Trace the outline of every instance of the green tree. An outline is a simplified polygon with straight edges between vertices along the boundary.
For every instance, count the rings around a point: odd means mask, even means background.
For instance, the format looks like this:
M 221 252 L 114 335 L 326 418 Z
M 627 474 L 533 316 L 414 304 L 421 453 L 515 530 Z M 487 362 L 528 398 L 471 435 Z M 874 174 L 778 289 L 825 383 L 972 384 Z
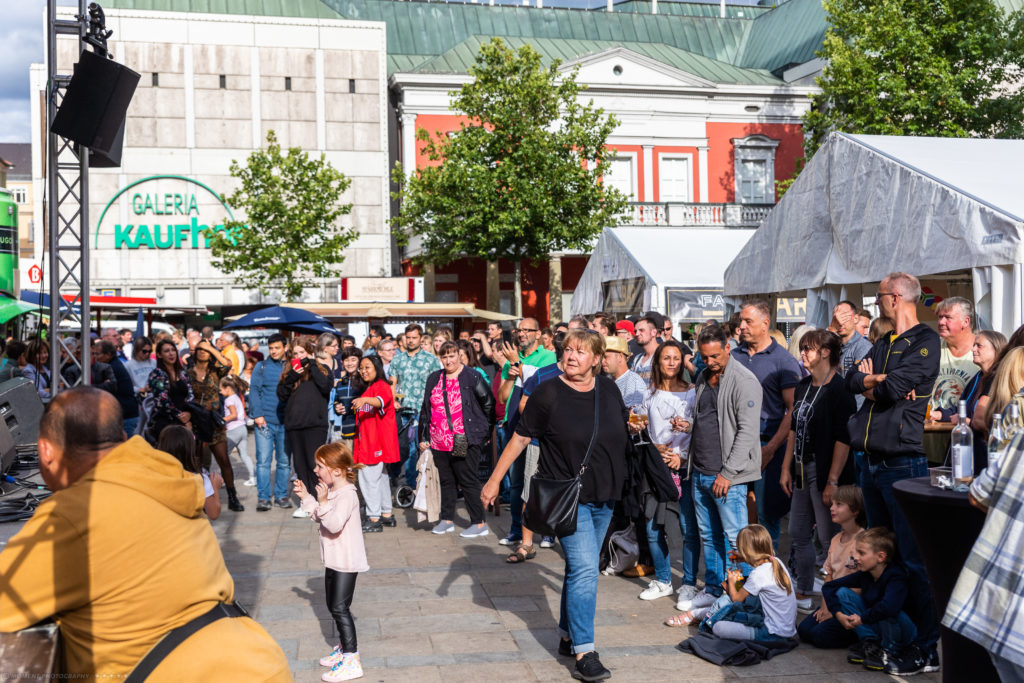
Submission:
M 833 130 L 852 133 L 915 136 L 1019 138 L 1024 132 L 1024 92 L 1020 78 L 1024 64 L 1024 12 L 1006 13 L 992 0 L 824 0 L 829 26 L 820 55 L 828 62 L 817 82 L 822 91 L 813 97 L 813 107 L 804 117 L 806 155 L 809 160 Z
M 232 160 L 230 174 L 239 180 L 239 187 L 228 197 L 222 196 L 222 201 L 246 214 L 246 220 L 225 220 L 223 232 L 210 229 L 203 234 L 209 238 L 214 266 L 234 276 L 239 284 L 257 288 L 265 296 L 272 286 L 279 286 L 286 301 L 298 299 L 304 286 L 315 284 L 315 278 L 331 277 L 344 258 L 343 251 L 359 234 L 354 228 L 345 228 L 337 224 L 338 218 L 351 212 L 352 204 L 341 203 L 341 196 L 352 181 L 325 160 L 324 155 L 315 160 L 299 148 L 290 148 L 284 154 L 272 130 L 267 133 L 267 148 L 253 151 L 244 165 Z
M 583 89 L 576 81 L 576 72 L 560 73 L 557 59 L 545 67 L 540 54 L 529 44 L 513 50 L 497 38 L 483 45 L 469 73 L 474 79 L 452 94 L 451 109 L 467 117 L 458 130 L 445 137 L 420 129 L 416 133 L 431 164 L 406 177 L 400 164 L 395 167 L 392 180 L 401 186 L 401 212 L 392 219 L 402 241 L 410 234 L 422 237 L 423 261 L 442 265 L 464 256 L 489 260 L 508 259 L 516 264 L 516 313 L 520 313 L 520 261 L 538 261 L 554 250 L 588 249 L 604 227 L 617 224 L 627 202 L 623 194 L 601 183 L 607 152 L 605 142 L 619 122 L 592 103 L 581 104 L 578 97 Z

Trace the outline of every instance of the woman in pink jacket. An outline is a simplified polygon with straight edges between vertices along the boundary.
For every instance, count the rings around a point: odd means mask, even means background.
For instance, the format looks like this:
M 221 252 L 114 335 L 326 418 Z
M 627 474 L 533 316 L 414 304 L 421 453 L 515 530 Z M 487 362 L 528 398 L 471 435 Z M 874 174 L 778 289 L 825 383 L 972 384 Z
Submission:
M 313 498 L 300 478 L 295 481 L 294 489 L 301 502 L 301 508 L 319 524 L 321 553 L 325 568 L 325 584 L 327 605 L 335 621 L 341 642 L 331 653 L 320 660 L 320 665 L 331 668 L 321 679 L 330 683 L 355 679 L 364 676 L 358 653 L 355 625 L 350 610 L 357 574 L 368 570 L 360 520 L 358 494 L 354 484 L 356 472 L 363 467 L 354 463 L 351 450 L 340 441 L 320 446 L 314 454 L 315 464 L 314 473 L 319 478 Z

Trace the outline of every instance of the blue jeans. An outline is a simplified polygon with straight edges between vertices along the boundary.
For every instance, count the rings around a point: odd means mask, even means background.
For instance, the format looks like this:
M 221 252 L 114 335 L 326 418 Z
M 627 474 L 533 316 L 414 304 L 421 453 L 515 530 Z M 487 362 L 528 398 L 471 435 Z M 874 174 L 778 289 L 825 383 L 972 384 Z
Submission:
M 769 513 L 768 506 L 768 498 L 766 487 L 769 480 L 773 480 L 776 487 L 779 487 L 779 479 L 781 472 L 781 462 L 784 458 L 785 452 L 785 447 L 780 447 L 767 468 L 763 471 L 760 479 L 753 483 L 753 488 L 756 500 L 758 523 L 765 527 L 771 536 L 774 550 L 778 555 L 778 547 L 781 530 L 781 520 L 782 516 L 776 517 Z M 769 442 L 763 439 L 761 443 L 762 447 Z
M 935 649 L 939 636 L 939 623 L 929 585 L 928 577 L 911 529 L 893 495 L 893 484 L 904 479 L 928 476 L 928 464 L 924 456 L 891 458 L 876 464 L 869 463 L 866 457 L 861 483 L 867 519 L 869 527 L 881 526 L 889 528 L 896 535 L 898 552 L 911 575 L 909 582 L 911 603 L 922 613 L 913 615 L 918 625 L 917 639 L 913 641 L 928 653 Z
M 398 412 L 398 434 L 406 433 L 408 437 L 408 445 L 404 460 L 400 466 L 407 485 L 412 488 L 416 488 L 418 457 L 419 459 L 419 445 L 418 430 L 419 412 Z
M 133 418 L 125 418 L 123 424 L 124 432 L 129 439 L 137 433 L 140 419 L 138 416 Z
M 873 624 L 862 624 L 854 629 L 860 641 L 874 641 L 879 642 L 882 648 L 889 653 L 898 654 L 917 637 L 917 628 L 905 612 L 900 611 L 897 616 L 882 620 Z M 836 593 L 843 613 L 847 615 L 861 615 L 866 611 L 866 607 L 860 595 L 849 588 L 840 588 Z
M 819 623 L 813 613 L 809 614 L 798 626 L 797 630 L 801 641 L 809 644 L 817 648 L 842 648 L 847 647 L 857 642 L 858 638 L 854 632 L 846 630 L 834 617 Z
M 691 482 L 683 480 L 682 491 L 679 503 L 679 521 L 681 533 L 683 539 L 682 558 L 683 578 L 682 585 L 696 585 L 696 576 L 699 569 L 700 551 L 700 537 L 693 500 L 693 494 Z M 657 580 L 661 582 L 671 584 L 671 562 L 664 525 L 655 525 L 651 520 L 647 520 L 647 540 L 654 564 Z M 707 570 L 705 577 L 706 582 L 712 581 L 715 577 Z
M 284 425 L 267 423 L 262 427 L 257 427 L 255 431 L 257 495 L 259 500 L 266 500 L 287 498 L 289 494 L 289 485 L 290 471 L 289 458 L 285 445 L 286 438 Z M 273 496 L 271 496 L 271 463 L 276 460 L 276 470 L 274 479 Z
M 736 548 L 736 539 L 739 531 L 747 525 L 747 515 L 746 500 L 747 486 L 743 484 L 731 486 L 724 497 L 715 497 L 711 490 L 716 477 L 696 471 L 692 472 L 693 485 L 693 499 L 695 514 L 701 537 L 706 567 L 706 591 L 716 596 L 724 594 L 720 584 L 725 580 L 726 565 L 743 570 L 745 575 L 750 572 L 750 567 L 738 566 L 728 559 L 728 552 Z
M 560 538 L 565 558 L 565 574 L 561 595 L 559 626 L 558 630 L 561 637 L 570 639 L 575 654 L 587 653 L 594 650 L 594 622 L 596 607 L 600 553 L 613 512 L 614 502 L 582 503 L 578 505 L 578 519 L 575 533 Z

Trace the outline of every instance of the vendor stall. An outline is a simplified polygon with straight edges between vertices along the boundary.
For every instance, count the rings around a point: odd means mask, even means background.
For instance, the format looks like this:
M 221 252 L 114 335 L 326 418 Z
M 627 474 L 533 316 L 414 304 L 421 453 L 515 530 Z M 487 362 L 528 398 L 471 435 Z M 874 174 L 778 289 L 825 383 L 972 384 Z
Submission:
M 829 322 L 832 307 L 841 300 L 873 295 L 877 283 L 892 271 L 910 272 L 920 278 L 949 283 L 949 294 L 968 294 L 976 304 L 979 326 L 1010 333 L 1024 322 L 1024 244 L 1024 193 L 1020 193 L 1020 178 L 1024 176 L 1024 141 L 852 135 L 835 132 L 810 160 L 802 173 L 725 271 L 725 293 L 736 298 L 753 295 L 807 296 L 807 322 L 821 327 Z

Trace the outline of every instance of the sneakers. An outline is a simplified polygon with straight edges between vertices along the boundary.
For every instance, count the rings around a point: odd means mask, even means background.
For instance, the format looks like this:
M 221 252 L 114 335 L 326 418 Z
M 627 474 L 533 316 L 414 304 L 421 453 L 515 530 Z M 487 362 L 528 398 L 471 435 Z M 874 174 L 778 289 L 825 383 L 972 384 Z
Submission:
M 639 599 L 644 600 L 652 600 L 672 595 L 673 591 L 670 583 L 664 583 L 657 580 L 652 580 L 646 589 L 639 594 Z
M 256 486 L 257 483 L 255 477 L 251 477 L 244 482 L 243 481 L 243 486 L 250 487 Z
M 573 656 L 573 647 L 571 641 L 563 638 L 559 638 L 558 649 L 558 656 L 569 657 Z
M 270 510 L 272 507 L 272 501 L 263 499 L 257 501 L 256 510 L 260 512 Z
M 505 537 L 498 541 L 499 545 L 506 546 L 513 546 L 521 542 L 523 538 L 510 533 Z
M 924 673 L 929 673 L 938 672 L 940 669 L 940 662 L 937 648 L 929 653 L 927 662 L 924 668 Z
M 382 526 L 393 528 L 397 527 L 397 522 L 395 516 L 393 515 L 383 516 L 379 519 Z
M 308 518 L 309 514 L 300 507 L 295 510 L 295 511 L 292 515 L 293 518 Z
M 446 521 L 442 520 L 432 529 L 432 533 L 439 535 L 441 535 L 454 532 L 454 524 L 450 521 Z
M 378 533 L 383 531 L 383 526 L 382 522 L 378 519 L 377 521 L 369 520 L 363 523 L 362 528 L 363 533 Z
M 811 597 L 801 599 L 796 599 L 796 603 L 797 611 L 802 614 L 812 614 L 815 610 Z
M 555 538 L 551 536 L 543 536 L 540 545 L 541 548 L 553 548 L 555 544 Z
M 858 665 L 863 664 L 864 660 L 864 649 L 861 642 L 857 642 L 849 647 L 847 658 L 847 663 Z
M 883 671 L 886 667 L 889 656 L 877 641 L 866 641 L 862 643 L 863 657 L 862 663 L 865 668 L 872 671 Z
M 489 529 L 485 523 L 480 525 L 472 525 L 459 534 L 461 538 L 480 538 L 489 535 Z
M 286 497 L 284 498 L 280 498 L 275 502 L 276 506 L 282 509 L 291 509 L 292 505 L 291 501 Z
M 600 681 L 609 678 L 612 674 L 601 663 L 596 652 L 592 651 L 584 654 L 581 658 L 577 660 L 572 675 L 574 679 L 591 682 L 592 681 Z
M 329 655 L 322 657 L 319 661 L 321 666 L 332 668 L 344 658 L 345 653 L 342 652 L 340 645 L 337 645 Z
M 337 662 L 328 672 L 322 675 L 322 680 L 328 683 L 333 683 L 361 678 L 364 674 L 360 662 L 359 653 L 345 654 L 341 661 Z
M 716 600 L 715 596 L 705 591 L 700 591 L 690 601 L 688 606 L 686 606 L 681 596 L 676 606 L 677 610 L 682 611 L 701 610 L 701 613 L 714 604 Z
M 889 657 L 884 665 L 884 673 L 900 676 L 910 676 L 930 671 L 937 671 L 939 667 L 937 652 L 932 654 L 927 654 L 914 644 L 905 649 L 898 657 Z
M 683 585 L 677 591 L 678 595 L 676 609 L 680 611 L 689 611 L 692 607 L 692 603 L 694 599 L 700 592 L 698 588 L 694 585 Z

